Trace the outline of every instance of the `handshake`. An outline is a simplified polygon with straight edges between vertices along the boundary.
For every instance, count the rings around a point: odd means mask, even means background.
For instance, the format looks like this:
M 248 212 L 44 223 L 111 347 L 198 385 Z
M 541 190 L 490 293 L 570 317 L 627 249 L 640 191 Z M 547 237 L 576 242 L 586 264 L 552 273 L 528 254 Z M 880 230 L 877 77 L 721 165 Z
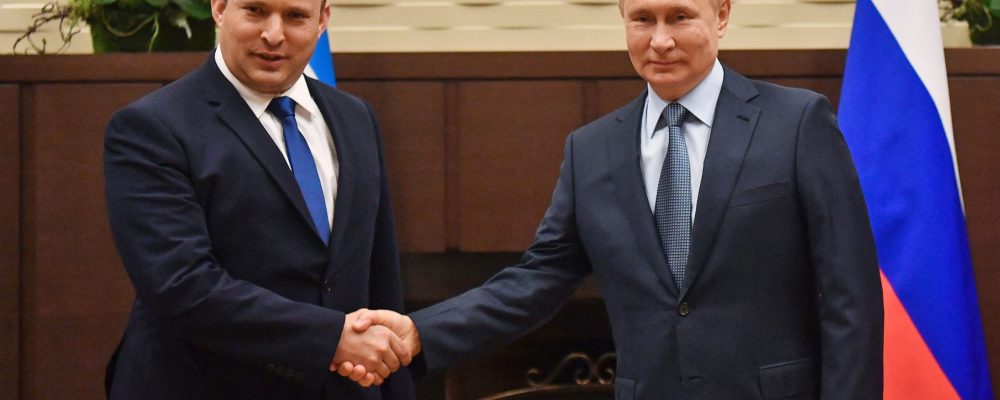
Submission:
M 420 339 L 416 327 L 410 318 L 392 311 L 360 309 L 346 316 L 342 335 L 329 370 L 334 371 L 365 387 L 379 385 L 392 373 L 397 371 L 400 367 L 409 365 L 413 357 L 420 353 L 421 349 Z

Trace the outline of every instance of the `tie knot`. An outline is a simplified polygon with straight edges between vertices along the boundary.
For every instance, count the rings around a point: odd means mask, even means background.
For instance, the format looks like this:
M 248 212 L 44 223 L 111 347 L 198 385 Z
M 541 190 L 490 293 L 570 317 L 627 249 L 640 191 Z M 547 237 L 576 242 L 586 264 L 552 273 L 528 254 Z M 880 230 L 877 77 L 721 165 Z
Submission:
M 290 97 L 284 96 L 273 98 L 266 110 L 280 119 L 283 119 L 294 115 L 295 103 Z
M 688 110 L 679 103 L 675 102 L 668 105 L 663 112 L 661 119 L 665 122 L 668 127 L 679 127 L 687 116 Z

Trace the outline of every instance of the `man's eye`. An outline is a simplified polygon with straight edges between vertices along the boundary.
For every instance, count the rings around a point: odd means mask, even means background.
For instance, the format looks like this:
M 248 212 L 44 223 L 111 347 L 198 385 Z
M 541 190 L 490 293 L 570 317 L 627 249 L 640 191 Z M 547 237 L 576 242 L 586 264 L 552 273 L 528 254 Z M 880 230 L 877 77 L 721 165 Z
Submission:
M 258 7 L 253 6 L 249 6 L 245 8 L 247 12 L 251 13 L 252 14 L 259 14 L 261 13 L 261 9 Z

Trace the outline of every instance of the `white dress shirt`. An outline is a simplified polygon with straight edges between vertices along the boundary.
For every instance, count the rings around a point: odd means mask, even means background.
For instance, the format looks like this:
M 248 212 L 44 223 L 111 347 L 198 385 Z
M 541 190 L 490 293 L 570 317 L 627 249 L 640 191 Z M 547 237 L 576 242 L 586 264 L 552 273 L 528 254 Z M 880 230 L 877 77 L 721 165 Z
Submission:
M 696 87 L 677 101 L 688 110 L 689 114 L 682 126 L 682 132 L 685 138 L 690 168 L 692 207 L 692 222 L 694 219 L 704 164 L 718 100 L 722 87 L 724 73 L 720 62 L 716 60 L 713 69 Z M 647 83 L 647 93 L 640 131 L 641 168 L 644 180 L 647 196 L 651 210 L 655 212 L 656 195 L 662 168 L 667 151 L 669 139 L 668 127 L 653 131 L 662 112 L 670 102 L 660 99 Z
M 217 48 L 215 52 L 215 61 L 224 76 L 232 83 L 269 135 L 285 159 L 290 168 L 281 122 L 278 118 L 265 110 L 273 98 L 283 96 L 289 97 L 296 102 L 295 116 L 298 127 L 305 139 L 315 162 L 326 205 L 327 214 L 331 228 L 333 226 L 334 206 L 338 188 L 339 162 L 330 130 L 309 91 L 304 77 L 300 76 L 292 86 L 284 92 L 276 96 L 256 92 L 238 80 L 229 69 L 223 58 L 221 50 Z

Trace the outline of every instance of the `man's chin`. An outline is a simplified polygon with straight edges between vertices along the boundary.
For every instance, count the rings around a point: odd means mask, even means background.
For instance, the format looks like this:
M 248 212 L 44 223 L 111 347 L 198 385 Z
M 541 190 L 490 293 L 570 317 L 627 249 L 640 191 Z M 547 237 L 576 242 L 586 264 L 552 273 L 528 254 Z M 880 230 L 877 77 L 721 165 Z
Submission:
M 267 94 L 279 94 L 287 89 L 291 86 L 287 74 L 269 73 L 257 73 L 249 75 L 251 82 L 244 82 L 255 91 Z

